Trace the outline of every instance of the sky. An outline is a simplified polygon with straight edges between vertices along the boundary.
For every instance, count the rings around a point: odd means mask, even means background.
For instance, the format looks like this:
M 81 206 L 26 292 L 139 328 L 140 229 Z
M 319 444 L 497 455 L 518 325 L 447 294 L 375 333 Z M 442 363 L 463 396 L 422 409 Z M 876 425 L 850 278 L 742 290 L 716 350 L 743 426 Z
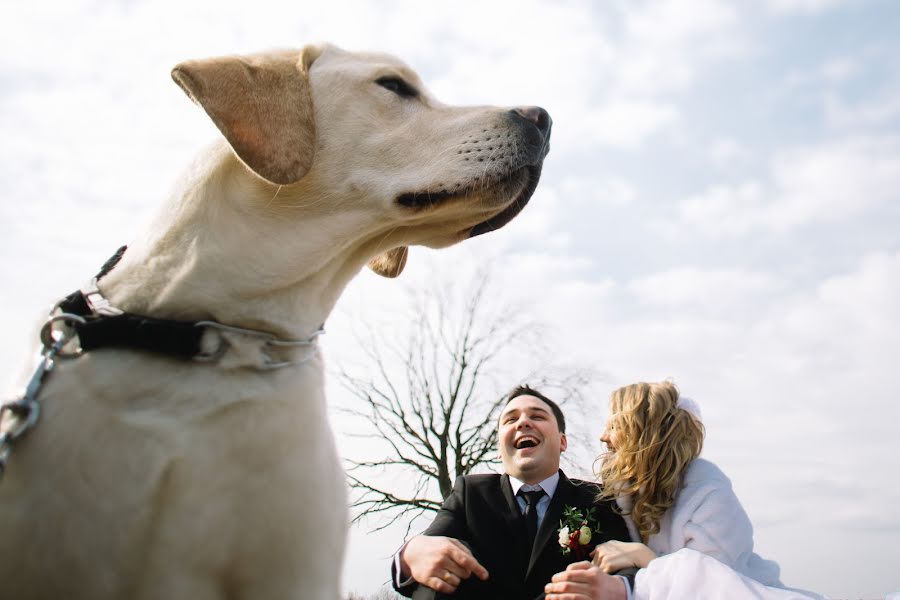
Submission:
M 783 582 L 840 598 L 875 598 L 900 589 L 900 399 L 895 382 L 900 344 L 900 4 L 891 0 L 656 0 L 467 2 L 356 2 L 102 1 L 73 0 L 49 3 L 0 2 L 0 268 L 3 335 L 0 382 L 19 375 L 45 308 L 89 278 L 116 247 L 135 237 L 154 215 L 180 171 L 218 132 L 170 79 L 169 70 L 181 60 L 330 41 L 347 49 L 390 51 L 414 67 L 436 97 L 449 104 L 541 105 L 554 119 L 551 147 L 540 186 L 522 216 L 500 231 L 442 251 L 412 248 L 407 271 L 395 282 L 364 272 L 349 286 L 331 319 L 322 346 L 330 362 L 360 364 L 351 329 L 360 316 L 396 314 L 408 289 L 429 285 L 435 279 L 466 281 L 488 262 L 498 285 L 552 332 L 545 340 L 556 362 L 592 365 L 600 375 L 587 426 L 600 436 L 609 392 L 632 381 L 671 378 L 702 406 L 708 434 L 704 454 L 726 471 L 755 526 L 756 550 L 781 565 Z M 346 590 L 372 594 L 387 579 L 388 558 L 402 541 L 402 528 L 370 535 L 365 524 L 352 528 L 344 574 Z M 333 422 L 342 453 L 359 451 L 340 415 Z M 348 399 L 332 379 L 328 392 L 336 404 Z M 590 476 L 590 464 L 580 464 L 570 474 Z

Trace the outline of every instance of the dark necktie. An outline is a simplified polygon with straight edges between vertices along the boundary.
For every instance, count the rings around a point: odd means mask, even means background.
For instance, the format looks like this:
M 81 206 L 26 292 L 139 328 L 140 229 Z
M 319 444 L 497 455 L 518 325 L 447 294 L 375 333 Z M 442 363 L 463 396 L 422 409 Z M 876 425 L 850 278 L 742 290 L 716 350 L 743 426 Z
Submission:
M 546 493 L 542 490 L 536 491 L 520 491 L 519 493 L 525 500 L 526 504 L 524 515 L 528 537 L 529 549 L 533 546 L 538 527 L 538 522 L 537 505 L 540 500 Z

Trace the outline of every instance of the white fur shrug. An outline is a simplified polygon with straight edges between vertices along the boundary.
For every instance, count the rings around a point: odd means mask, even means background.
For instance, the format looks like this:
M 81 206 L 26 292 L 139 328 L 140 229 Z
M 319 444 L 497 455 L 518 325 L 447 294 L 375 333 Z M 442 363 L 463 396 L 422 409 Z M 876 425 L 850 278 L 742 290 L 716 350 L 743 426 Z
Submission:
M 704 459 L 696 459 L 687 468 L 674 504 L 663 516 L 658 533 L 650 537 L 648 545 L 658 556 L 647 568 L 639 570 L 635 581 L 634 600 L 674 600 L 680 598 L 753 598 L 769 600 L 818 597 L 803 592 L 784 589 L 779 579 L 780 566 L 753 553 L 753 529 L 749 518 L 733 491 L 730 481 L 716 465 Z M 617 500 L 624 512 L 630 512 L 631 497 L 622 497 Z M 639 540 L 634 523 L 626 516 L 633 539 Z

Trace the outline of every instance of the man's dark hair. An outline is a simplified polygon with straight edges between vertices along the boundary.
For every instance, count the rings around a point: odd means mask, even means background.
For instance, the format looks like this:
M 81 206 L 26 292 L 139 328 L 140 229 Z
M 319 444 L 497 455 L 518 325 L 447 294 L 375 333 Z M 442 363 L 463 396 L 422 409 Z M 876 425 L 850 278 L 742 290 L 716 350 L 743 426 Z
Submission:
M 560 433 L 565 433 L 566 429 L 565 418 L 559 406 L 554 402 L 538 391 L 525 384 L 516 387 L 507 394 L 504 406 L 517 397 L 522 396 L 532 396 L 538 398 L 549 406 L 557 421 Z

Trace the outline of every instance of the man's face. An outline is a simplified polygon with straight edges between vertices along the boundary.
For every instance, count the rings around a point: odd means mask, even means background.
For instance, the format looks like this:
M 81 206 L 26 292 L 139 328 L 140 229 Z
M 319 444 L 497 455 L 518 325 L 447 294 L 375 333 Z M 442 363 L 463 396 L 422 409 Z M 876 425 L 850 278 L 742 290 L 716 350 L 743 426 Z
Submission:
M 558 423 L 549 406 L 537 397 L 526 395 L 515 397 L 506 405 L 499 420 L 498 439 L 499 453 L 506 473 L 526 483 L 537 484 L 559 470 L 560 456 L 567 446 L 566 435 L 559 431 Z

